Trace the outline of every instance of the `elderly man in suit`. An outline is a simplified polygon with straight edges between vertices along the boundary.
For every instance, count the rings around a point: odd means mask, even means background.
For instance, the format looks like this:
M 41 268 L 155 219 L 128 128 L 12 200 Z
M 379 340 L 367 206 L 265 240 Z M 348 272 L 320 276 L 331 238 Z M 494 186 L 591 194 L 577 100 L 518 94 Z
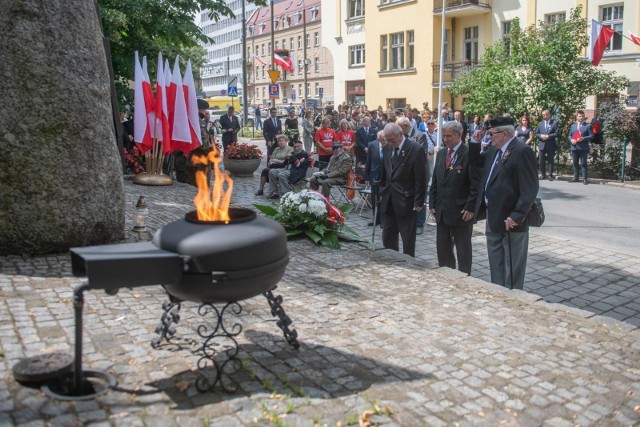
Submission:
M 536 131 L 536 137 L 538 141 L 539 161 L 539 179 L 547 179 L 551 181 L 554 180 L 553 170 L 554 164 L 554 158 L 556 150 L 556 141 L 558 134 L 558 125 L 557 121 L 552 119 L 549 110 L 543 110 L 542 113 L 543 120 L 538 123 Z M 548 174 L 546 167 L 545 163 L 548 164 Z
M 231 144 L 237 141 L 237 134 L 240 129 L 239 119 L 234 115 L 234 107 L 229 107 L 227 113 L 220 117 L 220 123 L 222 130 L 222 141 L 224 150 Z
M 473 144 L 468 148 L 475 151 L 473 157 L 481 160 L 477 163 L 483 166 L 482 178 L 478 191 L 475 212 L 476 219 L 486 219 L 486 236 L 491 278 L 492 282 L 509 288 L 523 289 L 528 251 L 529 232 L 526 217 L 537 195 L 539 188 L 535 155 L 529 146 L 514 137 L 515 132 L 513 119 L 509 117 L 498 117 L 489 121 L 489 133 L 492 139 L 492 144 L 484 155 L 480 155 L 480 144 Z
M 570 149 L 573 162 L 573 178 L 568 182 L 579 182 L 580 163 L 581 163 L 583 180 L 584 185 L 589 185 L 587 160 L 590 149 L 589 143 L 593 138 L 593 134 L 591 125 L 585 122 L 585 112 L 579 109 L 576 113 L 576 121 L 571 126 L 567 137 L 571 144 Z
M 277 111 L 275 107 L 271 107 L 269 111 L 269 117 L 263 121 L 263 135 L 266 143 L 267 149 L 267 154 L 269 159 L 277 144 L 275 140 L 276 136 L 282 133 L 282 123 L 276 116 Z
M 380 188 L 381 200 L 380 209 L 384 210 L 385 218 L 383 225 L 383 243 L 385 248 L 399 251 L 399 243 L 398 234 L 400 234 L 403 244 L 403 253 L 415 257 L 416 225 L 418 212 L 424 208 L 426 189 L 426 162 L 424 152 L 424 148 L 414 141 L 405 137 L 400 126 L 394 123 L 388 123 L 384 129 L 384 136 L 388 143 L 383 150 L 383 163 Z
M 344 149 L 342 143 L 332 143 L 333 154 L 326 169 L 322 171 L 314 173 L 310 181 L 310 188 L 313 190 L 318 190 L 321 186 L 321 191 L 324 196 L 328 198 L 330 195 L 331 187 L 337 185 L 346 185 L 348 174 L 352 166 L 352 158 Z
M 365 164 L 367 156 L 368 147 L 369 143 L 376 139 L 376 132 L 374 128 L 371 123 L 371 118 L 366 115 L 362 121 L 362 127 L 356 130 L 355 134 L 356 136 L 356 164 Z
M 371 186 L 371 194 L 372 204 L 376 204 L 378 197 L 378 186 L 377 181 L 379 181 L 382 168 L 383 154 L 383 148 L 387 143 L 384 137 L 384 131 L 380 130 L 377 134 L 377 139 L 369 143 L 367 153 L 365 169 L 365 180 L 369 182 Z M 384 218 L 384 214 L 378 206 L 376 209 L 376 217 L 367 225 L 374 226 L 382 223 Z
M 463 143 L 462 138 L 463 126 L 458 122 L 447 122 L 442 125 L 441 133 L 446 149 L 438 151 L 429 197 L 429 207 L 436 220 L 437 226 L 436 246 L 439 265 L 443 267 L 457 268 L 453 250 L 455 245 L 459 270 L 469 275 L 471 270 L 472 256 L 471 240 L 473 227 L 473 219 L 476 202 L 477 190 L 476 174 L 470 173 L 469 162 L 469 147 Z
M 309 164 L 309 155 L 303 148 L 303 142 L 297 139 L 294 144 L 294 150 L 287 159 L 287 164 L 284 168 L 278 169 L 271 169 L 269 173 L 269 181 L 272 189 L 272 193 L 276 193 L 281 196 L 293 190 L 293 186 L 298 183 L 301 179 L 305 177 Z

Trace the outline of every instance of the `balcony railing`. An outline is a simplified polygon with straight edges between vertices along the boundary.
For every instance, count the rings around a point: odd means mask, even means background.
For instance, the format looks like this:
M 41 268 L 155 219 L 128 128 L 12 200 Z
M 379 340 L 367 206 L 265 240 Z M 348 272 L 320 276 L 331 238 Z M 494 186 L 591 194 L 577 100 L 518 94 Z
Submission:
M 491 11 L 491 0 L 434 0 L 434 14 L 441 14 L 442 11 L 443 1 L 446 1 L 446 14 L 451 17 L 457 17 L 470 16 L 482 13 L 487 13 Z
M 455 80 L 464 74 L 469 72 L 476 67 L 481 66 L 481 64 L 476 61 L 460 61 L 462 62 L 449 63 L 445 63 L 443 69 L 443 85 L 448 85 Z M 432 85 L 436 87 L 439 83 L 440 67 L 440 63 L 432 63 L 433 74 Z

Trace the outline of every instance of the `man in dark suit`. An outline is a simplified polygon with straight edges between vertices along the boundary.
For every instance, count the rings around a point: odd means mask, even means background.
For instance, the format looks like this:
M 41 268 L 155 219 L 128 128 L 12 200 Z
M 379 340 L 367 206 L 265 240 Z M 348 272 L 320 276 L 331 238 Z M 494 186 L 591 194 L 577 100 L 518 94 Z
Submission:
M 234 107 L 229 107 L 228 112 L 220 117 L 220 125 L 222 129 L 222 137 L 223 149 L 226 150 L 229 145 L 237 141 L 237 134 L 240 129 L 239 120 L 234 114 Z
M 376 133 L 375 128 L 371 124 L 371 118 L 366 116 L 362 121 L 362 127 L 358 129 L 355 133 L 356 137 L 356 164 L 365 164 L 366 162 L 368 147 L 369 143 L 376 139 Z
M 535 156 L 530 147 L 514 138 L 515 131 L 513 118 L 508 117 L 498 117 L 489 121 L 489 133 L 492 139 L 492 144 L 484 154 L 480 155 L 480 144 L 472 144 L 469 148 L 471 157 L 479 160 L 478 164 L 482 166 L 482 179 L 479 187 L 474 216 L 477 220 L 486 218 L 486 230 L 487 248 L 492 282 L 510 288 L 523 289 L 528 249 L 529 234 L 526 216 L 536 198 L 539 187 Z
M 584 111 L 578 110 L 576 113 L 576 122 L 572 124 L 567 137 L 571 144 L 570 146 L 570 150 L 573 162 L 573 178 L 568 182 L 579 182 L 579 177 L 580 167 L 579 163 L 582 163 L 582 172 L 584 185 L 588 185 L 588 175 L 587 160 L 590 149 L 589 143 L 593 138 L 593 134 L 591 125 L 586 123 Z
M 469 163 L 469 147 L 463 143 L 462 138 L 463 129 L 460 123 L 454 122 L 443 123 L 441 133 L 446 149 L 438 151 L 429 197 L 429 207 L 436 220 L 437 226 L 436 246 L 439 265 L 445 267 L 456 268 L 456 260 L 453 250 L 455 244 L 459 270 L 469 275 L 471 270 L 472 256 L 471 240 L 473 227 L 473 220 L 477 194 L 477 183 L 470 172 Z
M 269 111 L 270 116 L 263 121 L 263 134 L 266 144 L 268 157 L 269 159 L 277 144 L 275 141 L 276 136 L 282 133 L 282 123 L 276 116 L 277 110 L 273 106 Z
M 557 146 L 556 141 L 558 134 L 558 125 L 557 121 L 552 119 L 549 110 L 544 110 L 542 113 L 543 120 L 538 123 L 536 131 L 536 137 L 538 140 L 539 162 L 539 170 L 540 174 L 539 179 L 544 179 L 548 178 L 552 182 L 554 179 L 553 172 L 554 162 L 554 158 Z M 548 163 L 548 174 L 546 168 L 544 163 Z
M 377 139 L 369 143 L 367 153 L 365 169 L 365 180 L 371 185 L 371 193 L 372 205 L 376 203 L 378 195 L 378 186 L 375 181 L 379 181 L 382 169 L 383 153 L 383 149 L 387 142 L 384 138 L 384 131 L 380 130 L 377 134 Z M 384 214 L 379 207 L 376 210 L 376 218 L 367 224 L 370 226 L 374 226 L 382 223 L 384 218 Z
M 273 189 L 278 189 L 274 192 L 281 196 L 293 190 L 293 186 L 299 182 L 306 175 L 309 165 L 309 155 L 303 148 L 303 142 L 297 139 L 294 144 L 294 150 L 288 157 L 286 167 L 279 169 L 271 169 L 269 173 L 269 178 L 273 194 Z
M 385 212 L 385 219 L 383 225 L 383 243 L 385 248 L 399 251 L 399 243 L 398 234 L 400 234 L 403 244 L 403 253 L 415 256 L 416 227 L 417 213 L 424 208 L 426 188 L 426 163 L 423 147 L 416 142 L 405 137 L 400 126 L 394 123 L 385 125 L 384 136 L 388 143 L 383 150 L 383 166 L 381 176 L 380 194 L 382 198 L 380 208 Z
M 463 114 L 460 110 L 456 110 L 454 113 L 454 121 L 455 121 L 461 124 L 463 128 L 462 139 L 463 143 L 467 143 L 468 125 L 464 119 Z

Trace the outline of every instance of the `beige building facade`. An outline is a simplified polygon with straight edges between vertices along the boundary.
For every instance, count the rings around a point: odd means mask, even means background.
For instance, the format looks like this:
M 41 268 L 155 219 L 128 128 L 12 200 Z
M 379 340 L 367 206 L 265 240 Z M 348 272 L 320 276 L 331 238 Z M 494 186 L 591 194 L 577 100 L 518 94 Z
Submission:
M 274 4 L 274 51 L 285 59 L 290 59 L 294 66 L 293 72 L 286 72 L 276 64 L 275 69 L 281 71 L 280 77 L 277 83 L 279 87 L 279 96 L 275 101 L 275 106 L 302 105 L 305 92 L 311 103 L 319 104 L 333 101 L 334 94 L 333 85 L 333 73 L 334 67 L 332 54 L 322 43 L 322 9 L 320 0 L 285 0 Z M 256 10 L 247 21 L 247 63 L 248 97 L 250 104 L 263 106 L 274 105 L 269 97 L 269 85 L 271 81 L 267 71 L 271 68 L 272 45 L 271 22 L 271 9 L 266 6 Z M 307 64 L 303 63 L 306 49 Z
M 452 98 L 446 87 L 458 76 L 480 63 L 485 47 L 500 39 L 509 29 L 510 22 L 517 17 L 524 26 L 566 19 L 577 5 L 582 5 L 584 18 L 598 20 L 627 36 L 629 31 L 640 34 L 640 2 L 636 0 L 452 0 L 374 0 L 367 2 L 365 9 L 367 28 L 365 40 L 367 59 L 365 66 L 367 91 L 366 102 L 369 107 L 400 107 L 407 104 L 419 108 L 427 101 L 432 109 L 437 106 L 440 77 L 441 37 L 441 16 L 443 1 L 446 1 L 443 88 L 443 102 L 448 102 L 452 108 L 462 108 L 462 99 Z M 615 34 L 600 65 L 607 70 L 612 70 L 629 78 L 632 83 L 626 94 L 629 108 L 637 108 L 640 74 L 640 47 L 623 37 Z M 591 96 L 586 101 L 588 110 L 593 111 L 599 101 L 611 95 Z

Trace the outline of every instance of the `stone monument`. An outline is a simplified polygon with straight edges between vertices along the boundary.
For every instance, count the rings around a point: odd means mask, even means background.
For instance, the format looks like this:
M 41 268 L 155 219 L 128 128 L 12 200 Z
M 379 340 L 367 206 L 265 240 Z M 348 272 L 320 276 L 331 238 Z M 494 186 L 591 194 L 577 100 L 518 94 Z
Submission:
M 94 0 L 0 0 L 0 80 L 0 231 L 0 254 L 40 254 L 66 251 L 69 247 L 103 243 L 123 239 L 124 230 L 124 194 L 122 170 L 115 134 L 110 91 L 110 81 L 102 39 L 100 23 Z

